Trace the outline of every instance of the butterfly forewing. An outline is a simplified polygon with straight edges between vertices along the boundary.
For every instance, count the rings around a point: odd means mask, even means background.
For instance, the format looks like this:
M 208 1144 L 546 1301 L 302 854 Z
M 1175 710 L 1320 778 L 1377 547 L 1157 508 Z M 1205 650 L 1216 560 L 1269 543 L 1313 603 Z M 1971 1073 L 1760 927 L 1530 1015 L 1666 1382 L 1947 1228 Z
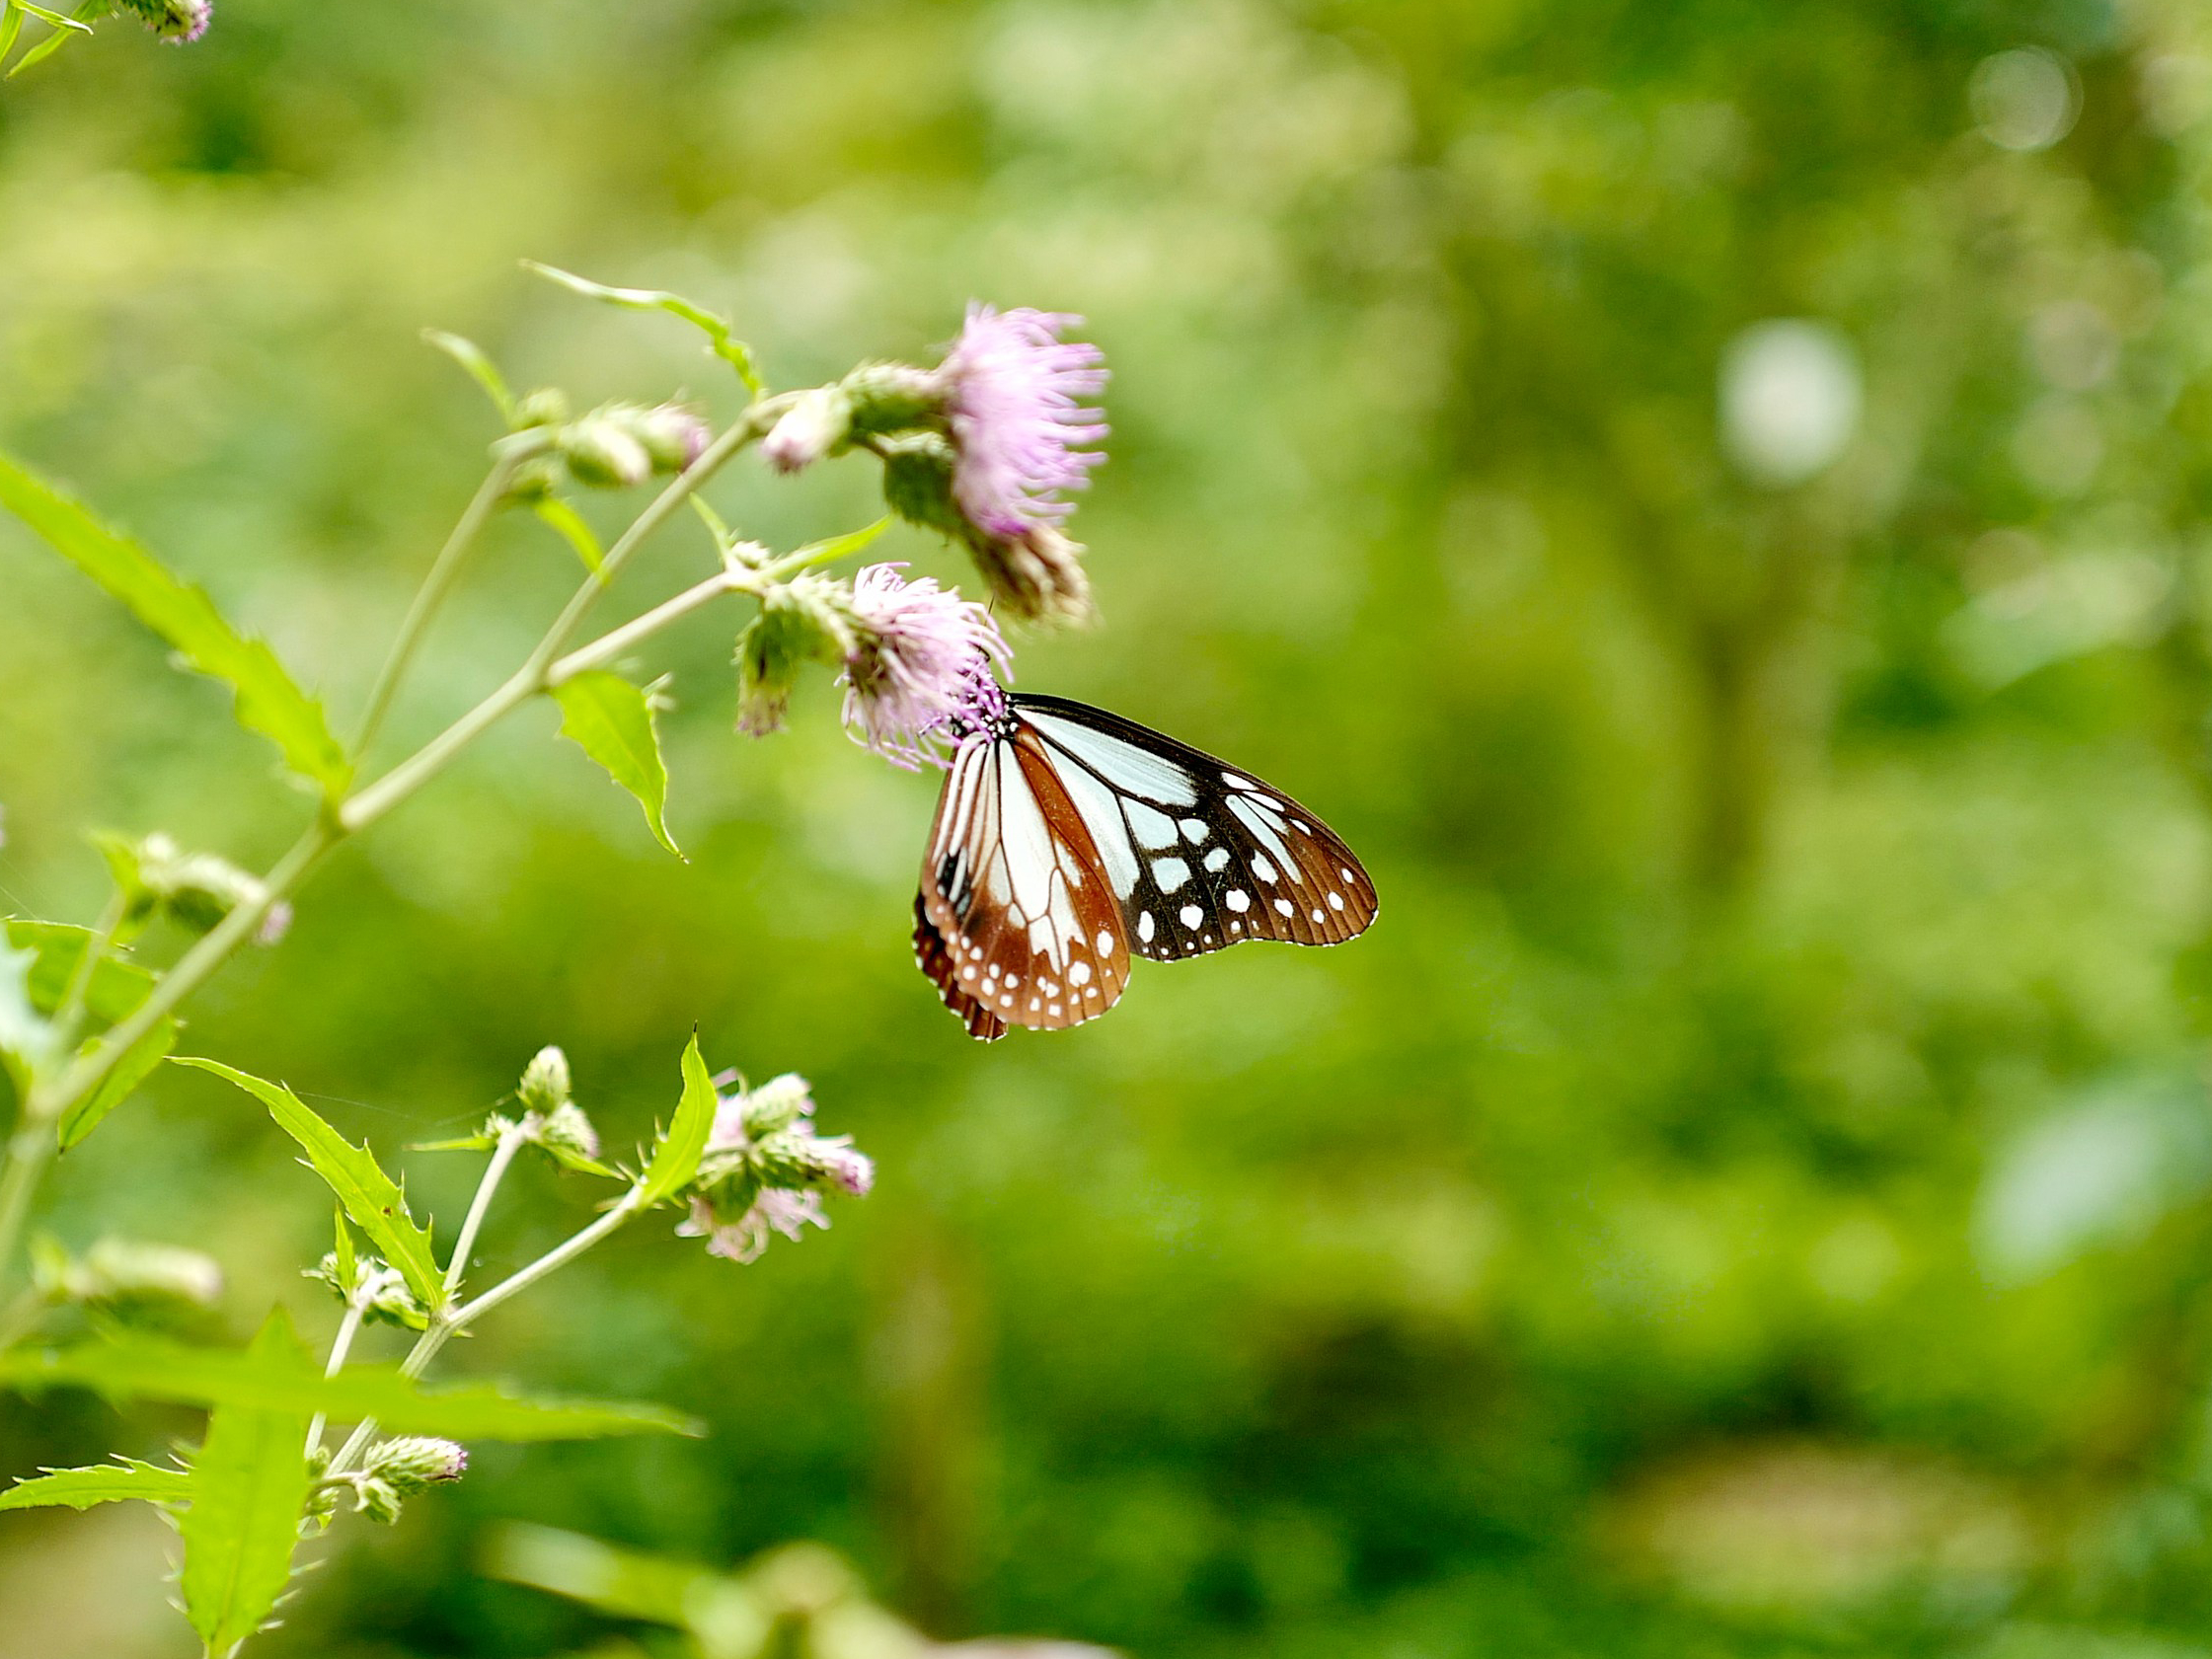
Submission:
M 1378 913 L 1374 886 L 1351 850 L 1312 812 L 1245 771 L 1106 712 L 1055 698 L 1025 696 L 1012 699 L 1014 709 L 1053 761 L 1058 779 L 1083 818 L 1123 914 L 1132 949 L 1155 959 L 1180 959 L 1256 939 L 1319 945 L 1342 943 L 1364 931 Z
M 1051 1029 L 1081 1022 L 1112 1007 L 1127 982 L 1129 956 L 1120 908 L 1109 888 L 1085 818 L 1070 799 L 1047 753 L 1032 733 L 1017 727 L 1000 738 L 970 745 L 958 755 L 947 779 L 925 860 L 917 908 L 916 958 L 974 1035 L 989 1040 L 1011 1023 Z

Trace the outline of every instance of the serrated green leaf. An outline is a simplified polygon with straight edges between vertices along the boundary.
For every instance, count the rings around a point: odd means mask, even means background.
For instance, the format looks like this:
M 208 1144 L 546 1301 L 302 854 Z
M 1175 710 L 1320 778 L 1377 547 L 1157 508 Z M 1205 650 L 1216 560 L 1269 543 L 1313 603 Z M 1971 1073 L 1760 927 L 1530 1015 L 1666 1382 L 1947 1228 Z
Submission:
M 250 1351 L 196 1347 L 149 1334 L 124 1333 L 109 1341 L 56 1350 L 21 1348 L 0 1355 L 0 1386 L 29 1391 L 53 1386 L 84 1387 L 113 1399 L 155 1399 L 204 1407 L 228 1406 L 310 1415 L 318 1410 L 341 1422 L 373 1417 L 390 1432 L 523 1443 L 652 1433 L 700 1434 L 703 1426 L 682 1413 L 647 1403 L 525 1397 L 497 1386 L 479 1384 L 425 1390 L 393 1366 L 351 1366 L 327 1379 L 309 1355 L 277 1360 Z
M 639 1203 L 642 1208 L 673 1197 L 693 1179 L 714 1124 L 718 1103 L 715 1087 L 701 1055 L 695 1030 L 681 1061 L 683 1090 L 672 1125 L 659 1141 L 639 1182 Z
M 105 1502 L 138 1500 L 167 1504 L 185 1503 L 192 1496 L 190 1473 L 122 1458 L 114 1464 L 77 1469 L 44 1470 L 40 1475 L 20 1480 L 0 1494 L 0 1510 L 62 1506 L 80 1510 Z
M 139 1088 L 162 1061 L 170 1056 L 182 1027 L 180 1020 L 165 1017 L 123 1052 L 93 1093 L 69 1109 L 57 1125 L 61 1149 L 66 1152 L 82 1142 L 110 1113 Z M 88 1053 L 96 1044 L 88 1041 L 85 1047 Z
M 537 262 L 524 260 L 524 266 L 584 296 L 626 309 L 662 311 L 693 325 L 707 335 L 714 354 L 730 364 L 752 397 L 758 398 L 764 390 L 749 347 L 733 338 L 727 321 L 671 292 L 609 287 Z
M 179 1584 L 189 1619 L 212 1655 L 227 1655 L 263 1625 L 289 1581 L 301 1515 L 312 1483 L 303 1449 L 309 1411 L 221 1401 L 213 1406 L 202 1446 L 192 1463 L 191 1503 L 180 1526 L 185 1555 Z M 275 1372 L 313 1366 L 307 1351 L 280 1311 L 272 1313 L 241 1359 Z
M 504 423 L 511 429 L 516 425 L 517 404 L 503 377 L 488 355 L 472 341 L 458 335 L 426 328 L 421 337 L 425 341 L 451 358 L 480 385 L 497 409 Z
M 335 799 L 350 781 L 351 765 L 330 730 L 320 706 L 295 684 L 267 643 L 236 633 L 202 591 L 179 579 L 139 545 L 98 520 L 88 509 L 6 455 L 0 453 L 0 502 L 127 608 L 174 648 L 190 669 L 227 683 L 235 693 L 235 715 L 241 724 L 275 743 L 289 768 Z M 58 34 L 43 44 L 68 38 Z
M 74 925 L 13 918 L 4 925 L 7 943 L 37 951 L 38 961 L 30 976 L 33 1002 L 44 1014 L 59 1008 L 93 936 L 91 930 Z M 87 1012 L 104 1023 L 115 1023 L 137 1010 L 158 980 L 154 972 L 110 952 L 96 967 L 86 997 Z
M 564 713 L 560 735 L 572 740 L 638 800 L 656 839 L 672 854 L 683 857 L 666 830 L 664 819 L 667 777 L 653 724 L 651 709 L 645 692 L 619 675 L 591 669 L 555 686 L 552 694 Z
M 305 1149 L 311 1167 L 329 1185 L 354 1223 L 404 1278 L 423 1308 L 434 1311 L 445 1303 L 445 1292 L 429 1230 L 416 1223 L 406 1205 L 404 1191 L 383 1170 L 365 1145 L 353 1146 L 285 1087 L 259 1079 L 214 1060 L 177 1055 L 174 1062 L 219 1076 L 264 1102 L 279 1125 Z
M 549 496 L 536 503 L 534 510 L 536 516 L 569 543 L 588 571 L 596 576 L 601 572 L 605 554 L 596 536 L 588 524 L 569 502 L 556 496 Z

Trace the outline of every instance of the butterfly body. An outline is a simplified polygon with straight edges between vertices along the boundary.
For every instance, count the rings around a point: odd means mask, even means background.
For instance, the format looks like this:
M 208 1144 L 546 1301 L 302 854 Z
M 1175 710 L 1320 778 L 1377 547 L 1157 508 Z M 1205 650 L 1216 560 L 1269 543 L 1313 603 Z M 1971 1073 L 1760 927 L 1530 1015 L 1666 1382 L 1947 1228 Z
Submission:
M 1373 884 L 1349 848 L 1306 808 L 1241 769 L 1102 710 L 1055 697 L 1013 696 L 962 743 L 949 770 L 933 824 L 915 907 L 917 961 L 974 1037 L 995 1041 L 1012 1024 L 1053 1029 L 1084 1022 L 1112 1007 L 1127 984 L 1133 955 L 1171 961 L 1258 939 L 1317 945 L 1343 943 L 1365 930 L 1378 912 Z

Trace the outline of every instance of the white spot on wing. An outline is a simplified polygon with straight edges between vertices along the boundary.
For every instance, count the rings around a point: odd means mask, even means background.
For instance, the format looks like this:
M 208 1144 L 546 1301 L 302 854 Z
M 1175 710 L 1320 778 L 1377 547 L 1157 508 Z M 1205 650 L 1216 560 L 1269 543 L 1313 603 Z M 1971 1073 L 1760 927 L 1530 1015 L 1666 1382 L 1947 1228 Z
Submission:
M 1282 915 L 1286 917 L 1293 915 L 1293 906 L 1289 900 L 1282 898 L 1278 898 L 1274 901 L 1274 908 Z
M 1222 847 L 1215 847 L 1206 854 L 1202 862 L 1204 868 L 1210 872 L 1219 872 L 1230 861 L 1231 856 L 1228 850 Z
M 1226 895 L 1226 902 L 1230 909 L 1241 913 L 1247 910 L 1250 904 L 1250 897 L 1243 889 L 1232 889 Z
M 1112 936 L 1106 932 L 1103 931 L 1097 936 L 1095 943 L 1098 953 L 1102 956 L 1110 957 L 1113 943 Z
M 1088 984 L 1092 977 L 1092 968 L 1088 962 L 1079 960 L 1070 965 L 1067 978 L 1071 984 L 1080 987 Z
M 1203 918 L 1204 912 L 1198 905 L 1186 905 L 1180 911 L 1180 917 L 1184 926 L 1189 929 L 1195 929 Z
M 1141 942 L 1149 944 L 1154 936 L 1155 929 L 1154 920 L 1151 913 L 1147 911 L 1140 914 L 1137 932 Z
M 1180 857 L 1157 860 L 1152 867 L 1153 878 L 1163 893 L 1173 894 L 1188 879 L 1190 873 L 1189 867 Z
M 1183 837 L 1194 846 L 1203 841 L 1211 829 L 1204 821 L 1193 818 L 1185 818 L 1179 821 L 1179 827 Z

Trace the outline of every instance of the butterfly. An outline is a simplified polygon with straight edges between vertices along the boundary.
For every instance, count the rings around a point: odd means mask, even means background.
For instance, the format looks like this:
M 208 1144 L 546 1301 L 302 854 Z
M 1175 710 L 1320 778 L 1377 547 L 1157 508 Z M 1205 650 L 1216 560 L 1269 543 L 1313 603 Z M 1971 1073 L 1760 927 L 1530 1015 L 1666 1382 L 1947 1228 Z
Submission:
M 1362 934 L 1379 913 L 1374 884 L 1346 844 L 1305 807 L 1243 770 L 1106 711 L 1048 695 L 1000 698 L 953 758 L 941 792 L 914 906 L 916 961 L 974 1038 L 991 1042 L 1015 1024 L 1051 1030 L 1089 1021 L 1112 1007 L 1126 987 L 1133 955 L 1175 961 L 1256 939 L 1326 946 Z

